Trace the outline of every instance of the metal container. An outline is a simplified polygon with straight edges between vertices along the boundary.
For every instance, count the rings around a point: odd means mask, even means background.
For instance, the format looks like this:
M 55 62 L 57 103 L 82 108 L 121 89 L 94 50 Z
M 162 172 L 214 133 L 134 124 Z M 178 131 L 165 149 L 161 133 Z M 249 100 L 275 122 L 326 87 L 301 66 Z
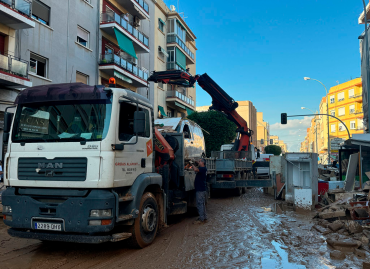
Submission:
M 285 153 L 285 159 L 287 163 L 283 173 L 285 178 L 286 184 L 286 193 L 285 197 L 286 201 L 295 204 L 295 189 L 312 189 L 312 206 L 316 205 L 318 202 L 318 155 L 315 153 Z M 300 191 L 296 194 L 299 195 Z

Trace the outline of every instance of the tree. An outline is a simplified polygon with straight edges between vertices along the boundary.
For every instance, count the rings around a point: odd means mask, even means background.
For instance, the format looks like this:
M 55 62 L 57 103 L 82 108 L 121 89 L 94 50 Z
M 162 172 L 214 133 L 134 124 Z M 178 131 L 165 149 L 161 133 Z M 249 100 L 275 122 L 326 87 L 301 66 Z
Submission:
M 236 135 L 236 125 L 228 119 L 223 113 L 216 111 L 208 111 L 206 112 L 195 112 L 188 116 L 188 119 L 193 121 L 197 123 L 201 128 L 205 130 L 203 132 L 205 139 L 206 149 L 206 153 L 207 157 L 210 157 L 212 151 L 220 151 L 221 145 L 226 144 L 230 144 L 235 139 Z
M 265 153 L 268 154 L 274 154 L 275 156 L 279 156 L 282 152 L 282 150 L 280 146 L 274 145 L 270 145 L 265 147 Z

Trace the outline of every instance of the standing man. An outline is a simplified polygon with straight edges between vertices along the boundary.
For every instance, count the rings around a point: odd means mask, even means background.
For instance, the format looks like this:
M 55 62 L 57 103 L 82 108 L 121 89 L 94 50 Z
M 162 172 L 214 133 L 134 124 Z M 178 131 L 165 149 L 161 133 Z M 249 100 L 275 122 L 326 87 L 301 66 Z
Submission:
M 198 163 L 199 163 L 199 167 L 192 166 L 193 170 L 197 173 L 196 175 L 194 184 L 196 193 L 196 197 L 197 207 L 199 215 L 199 217 L 195 223 L 203 223 L 207 221 L 206 204 L 207 193 L 206 180 L 207 170 L 206 166 L 205 159 L 201 158 Z

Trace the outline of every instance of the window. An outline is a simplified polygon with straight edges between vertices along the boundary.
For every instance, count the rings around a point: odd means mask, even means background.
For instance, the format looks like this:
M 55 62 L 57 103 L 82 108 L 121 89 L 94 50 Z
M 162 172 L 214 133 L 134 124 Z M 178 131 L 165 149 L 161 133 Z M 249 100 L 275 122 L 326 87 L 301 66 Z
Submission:
M 350 112 L 348 113 L 353 114 L 355 113 L 355 105 L 351 105 L 349 106 L 349 110 Z
M 335 110 L 331 110 L 333 111 L 330 111 L 330 114 L 333 116 L 335 116 Z
M 135 136 L 133 127 L 134 125 L 134 113 L 137 109 L 136 105 L 134 105 L 127 103 L 121 103 L 120 105 L 119 126 L 119 133 L 118 133 L 120 142 L 121 141 L 128 141 L 133 137 Z M 146 125 L 145 132 L 140 134 L 139 132 L 139 136 L 144 137 L 150 137 L 150 115 L 148 110 L 147 109 L 139 108 L 139 111 L 144 111 L 146 115 L 145 117 Z
M 43 77 L 47 78 L 47 59 L 43 57 L 38 55 L 31 52 L 30 55 L 30 73 Z
M 349 99 L 350 98 L 354 97 L 354 89 L 350 89 L 348 95 L 349 95 Z
M 336 132 L 336 128 L 335 124 L 332 124 L 331 127 L 331 132 L 334 133 Z
M 163 33 L 164 31 L 164 24 L 159 18 L 158 22 L 159 26 L 158 27 Z
M 340 92 L 342 93 L 338 93 L 338 101 L 340 101 L 344 100 L 344 92 Z
M 168 33 L 175 33 L 174 22 L 176 21 L 173 19 L 169 20 L 168 21 Z
M 175 62 L 175 52 L 174 47 L 169 47 L 168 49 L 167 47 L 168 56 L 169 54 L 168 58 L 168 62 Z
M 87 85 L 88 85 L 89 81 L 89 76 L 80 72 L 77 71 L 76 74 L 76 82 L 81 82 Z
M 82 45 L 88 48 L 89 46 L 89 32 L 81 27 L 79 26 L 77 26 L 77 42 Z
M 344 131 L 345 129 L 344 125 L 341 123 L 339 123 L 338 126 L 339 131 Z
M 335 96 L 333 95 L 334 96 L 330 96 L 330 103 L 334 103 L 335 101 Z
M 350 129 L 356 129 L 356 126 L 355 121 L 351 121 L 350 124 Z
M 358 123 L 357 129 L 360 130 L 364 129 L 363 122 L 363 120 L 358 119 L 357 125 Z
M 345 107 L 342 107 L 338 109 L 338 116 L 342 116 L 345 115 Z
M 44 24 L 49 25 L 50 21 L 50 7 L 37 0 L 33 0 L 32 5 L 32 18 Z

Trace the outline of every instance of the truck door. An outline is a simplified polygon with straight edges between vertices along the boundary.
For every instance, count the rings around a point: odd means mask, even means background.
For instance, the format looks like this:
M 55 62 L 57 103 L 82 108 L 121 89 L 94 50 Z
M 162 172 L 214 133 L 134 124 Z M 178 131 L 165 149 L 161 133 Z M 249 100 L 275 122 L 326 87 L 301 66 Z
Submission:
M 124 149 L 121 151 L 115 151 L 115 186 L 124 186 L 131 185 L 140 174 L 145 173 L 152 172 L 153 166 L 152 162 L 153 158 L 153 146 L 152 131 L 151 114 L 149 108 L 139 105 L 139 111 L 144 111 L 146 116 L 145 117 L 146 127 L 144 133 L 139 134 L 137 143 L 135 144 L 136 138 L 133 127 L 134 125 L 134 113 L 136 110 L 136 104 L 125 102 L 121 102 L 117 125 L 116 144 L 124 143 Z

